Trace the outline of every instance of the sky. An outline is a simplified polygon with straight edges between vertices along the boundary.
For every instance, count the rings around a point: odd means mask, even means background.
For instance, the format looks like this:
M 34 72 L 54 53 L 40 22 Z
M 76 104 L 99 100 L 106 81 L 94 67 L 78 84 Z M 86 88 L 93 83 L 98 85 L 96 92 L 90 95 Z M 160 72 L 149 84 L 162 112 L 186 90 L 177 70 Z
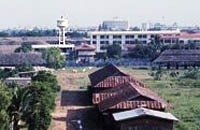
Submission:
M 49 27 L 53 28 L 56 27 L 56 21 L 62 14 L 69 19 L 70 26 L 77 27 L 97 26 L 102 23 L 103 20 L 111 20 L 115 17 L 117 17 L 124 20 L 128 20 L 131 26 L 137 26 L 144 22 L 147 23 L 151 22 L 152 23 L 160 22 L 166 24 L 172 24 L 175 22 L 182 26 L 190 26 L 200 25 L 200 16 L 199 14 L 200 10 L 199 6 L 200 4 L 200 0 L 0 0 L 0 29 L 4 28 L 25 27 Z

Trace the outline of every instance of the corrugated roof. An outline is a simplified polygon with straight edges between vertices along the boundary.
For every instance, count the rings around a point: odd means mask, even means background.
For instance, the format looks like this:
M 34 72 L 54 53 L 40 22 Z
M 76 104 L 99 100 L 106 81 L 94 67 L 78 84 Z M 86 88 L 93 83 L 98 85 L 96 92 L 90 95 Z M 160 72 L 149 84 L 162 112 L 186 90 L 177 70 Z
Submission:
M 142 81 L 137 80 L 134 78 L 130 76 L 111 76 L 109 77 L 108 77 L 100 82 L 96 85 L 95 84 L 94 88 L 109 88 L 116 87 L 116 86 L 127 82 L 131 82 L 135 84 L 136 85 L 143 87 L 145 87 L 144 83 L 140 82 Z
M 45 64 L 45 60 L 43 59 L 41 54 L 37 53 L 10 53 L 6 54 L 6 53 L 4 54 L 0 53 L 0 65 L 3 66 L 13 66 L 22 64 L 27 63 L 29 63 L 33 65 L 43 65 Z
M 130 76 L 119 69 L 119 68 L 112 64 L 109 65 L 105 66 L 104 68 L 100 69 L 97 71 L 96 71 L 89 75 L 89 78 L 92 86 L 95 86 L 96 85 L 101 81 L 105 79 L 110 76 Z
M 162 112 L 148 109 L 144 108 L 140 108 L 136 109 L 123 112 L 116 113 L 112 114 L 114 118 L 115 121 L 121 121 L 134 118 L 146 116 L 150 116 L 159 118 L 168 120 L 177 121 L 178 121 L 178 119 L 170 113 Z
M 102 91 L 102 93 L 93 94 L 93 99 L 92 99 L 94 104 L 98 104 L 99 110 L 102 111 L 100 112 L 105 111 L 116 105 L 117 105 L 123 102 L 129 101 L 134 99 L 140 96 L 141 96 L 145 97 L 149 99 L 149 101 L 158 101 L 156 102 L 161 103 L 161 107 L 160 105 L 157 107 L 162 108 L 166 108 L 168 104 L 167 103 L 165 100 L 160 97 L 155 93 L 149 89 L 142 87 L 136 85 L 132 83 L 126 83 L 119 85 L 116 87 L 106 90 Z M 128 105 L 124 105 L 125 108 Z M 148 106 L 152 105 L 150 104 L 146 106 Z M 151 102 L 147 102 L 145 103 L 149 103 Z M 131 106 L 134 107 L 134 105 Z M 128 103 L 130 102 L 126 102 Z M 123 106 L 122 107 L 123 109 Z
M 155 60 L 154 59 L 154 63 L 170 62 L 180 62 L 178 63 L 185 62 L 196 62 L 198 61 L 199 63 L 200 59 L 200 50 L 167 50 L 163 52 L 162 52 L 160 56 Z

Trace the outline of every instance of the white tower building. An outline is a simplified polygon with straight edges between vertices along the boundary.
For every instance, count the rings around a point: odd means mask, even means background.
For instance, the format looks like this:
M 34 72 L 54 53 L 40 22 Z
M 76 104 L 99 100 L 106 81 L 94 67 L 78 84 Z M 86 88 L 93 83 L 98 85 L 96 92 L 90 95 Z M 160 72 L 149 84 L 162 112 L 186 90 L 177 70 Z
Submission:
M 59 45 L 62 44 L 64 44 L 65 46 L 66 42 L 66 38 L 65 34 L 67 29 L 69 25 L 68 26 L 68 21 L 69 20 L 65 19 L 62 15 L 61 18 L 57 20 L 57 26 L 59 29 Z

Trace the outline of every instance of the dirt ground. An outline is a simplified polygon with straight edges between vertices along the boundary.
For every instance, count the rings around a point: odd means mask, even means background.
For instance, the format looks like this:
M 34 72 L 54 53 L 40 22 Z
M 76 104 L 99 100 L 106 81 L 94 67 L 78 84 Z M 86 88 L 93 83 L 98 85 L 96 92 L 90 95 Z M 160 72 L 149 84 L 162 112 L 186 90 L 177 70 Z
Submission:
M 94 108 L 91 104 L 91 100 L 88 93 L 85 89 L 81 89 L 80 86 L 79 80 L 84 78 L 87 79 L 88 73 L 74 73 L 66 71 L 58 71 L 60 72 L 56 72 L 57 77 L 60 85 L 61 85 L 61 92 L 56 101 L 56 106 L 55 110 L 52 114 L 53 118 L 52 126 L 51 126 L 50 130 L 78 130 L 79 124 L 78 126 L 77 120 L 81 120 L 81 124 L 84 128 L 84 130 L 88 129 L 89 130 L 95 130 L 95 128 L 97 128 L 95 119 L 93 119 L 97 117 L 93 116 L 97 113 Z M 83 84 L 87 86 L 87 83 Z

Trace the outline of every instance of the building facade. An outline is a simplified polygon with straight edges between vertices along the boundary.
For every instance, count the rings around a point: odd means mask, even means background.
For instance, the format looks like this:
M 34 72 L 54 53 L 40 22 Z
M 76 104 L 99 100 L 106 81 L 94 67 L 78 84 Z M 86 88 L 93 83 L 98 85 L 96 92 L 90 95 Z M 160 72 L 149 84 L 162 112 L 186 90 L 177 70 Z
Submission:
M 141 43 L 146 44 L 152 41 L 158 35 L 164 34 L 167 35 L 179 35 L 180 33 L 180 31 L 179 30 L 175 30 L 173 31 L 103 31 L 91 32 L 89 33 L 90 39 L 90 44 L 96 46 L 96 52 L 106 52 L 106 46 L 114 44 L 117 44 L 121 46 L 122 50 L 127 50 L 127 46 L 128 46 Z

